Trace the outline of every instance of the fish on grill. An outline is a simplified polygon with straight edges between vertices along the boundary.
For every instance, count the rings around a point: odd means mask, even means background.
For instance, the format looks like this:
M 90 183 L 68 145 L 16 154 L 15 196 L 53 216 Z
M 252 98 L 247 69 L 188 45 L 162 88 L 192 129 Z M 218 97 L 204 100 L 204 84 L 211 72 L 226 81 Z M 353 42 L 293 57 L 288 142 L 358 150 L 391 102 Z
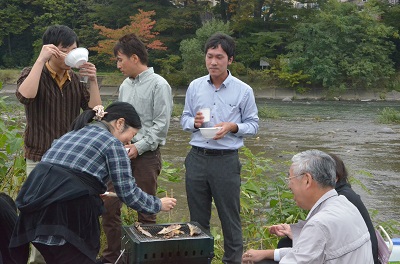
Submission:
M 167 234 L 175 230 L 179 230 L 181 227 L 181 225 L 179 224 L 173 224 L 167 227 L 164 227 L 162 230 L 157 233 L 157 234 L 161 235 L 163 234 Z
M 167 239 L 175 237 L 180 235 L 181 234 L 185 234 L 184 232 L 178 229 L 173 229 L 173 230 L 165 234 L 164 235 L 163 237 Z
M 139 222 L 135 222 L 135 224 L 134 225 L 137 230 L 144 235 L 148 237 L 153 237 L 149 232 L 145 230 L 141 227 Z
M 197 226 L 189 223 L 187 223 L 188 228 L 189 226 L 190 236 L 200 235 L 202 233 L 201 229 Z

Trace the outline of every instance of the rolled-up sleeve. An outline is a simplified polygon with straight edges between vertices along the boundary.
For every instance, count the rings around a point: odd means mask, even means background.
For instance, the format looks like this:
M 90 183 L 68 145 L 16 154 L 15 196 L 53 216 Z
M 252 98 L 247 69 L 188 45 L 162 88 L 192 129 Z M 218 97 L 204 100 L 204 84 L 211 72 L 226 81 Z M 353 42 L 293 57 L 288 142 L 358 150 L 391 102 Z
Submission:
M 107 153 L 107 162 L 109 166 L 110 175 L 117 195 L 127 206 L 137 211 L 151 214 L 158 213 L 161 209 L 161 200 L 154 196 L 148 194 L 141 190 L 137 185 L 134 178 L 131 173 L 130 162 L 124 147 L 123 147 L 122 143 L 111 146 Z

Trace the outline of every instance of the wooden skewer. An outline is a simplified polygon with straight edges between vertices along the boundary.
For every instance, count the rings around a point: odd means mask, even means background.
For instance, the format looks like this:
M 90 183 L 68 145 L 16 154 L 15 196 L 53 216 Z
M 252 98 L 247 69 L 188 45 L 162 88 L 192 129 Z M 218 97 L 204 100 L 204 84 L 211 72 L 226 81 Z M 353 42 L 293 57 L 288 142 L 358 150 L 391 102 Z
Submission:
M 171 198 L 173 198 L 173 189 L 171 189 Z
M 169 215 L 169 221 L 171 221 L 171 211 L 170 209 L 168 213 Z M 168 197 L 168 194 L 166 189 L 165 193 L 166 191 L 166 197 Z M 173 194 L 172 192 L 172 188 L 171 190 L 171 199 Z

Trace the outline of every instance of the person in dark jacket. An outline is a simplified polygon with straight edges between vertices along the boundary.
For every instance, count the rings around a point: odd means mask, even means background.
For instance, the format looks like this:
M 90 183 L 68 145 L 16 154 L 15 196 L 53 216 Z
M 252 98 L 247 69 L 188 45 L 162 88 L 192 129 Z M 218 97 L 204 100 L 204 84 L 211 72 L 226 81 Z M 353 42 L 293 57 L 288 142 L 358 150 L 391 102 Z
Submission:
M 43 256 L 47 264 L 65 264 L 69 263 L 94 264 L 100 248 L 100 232 L 99 217 L 103 211 L 103 202 L 101 198 L 107 199 L 106 193 L 106 184 L 110 178 L 114 186 L 116 195 L 128 206 L 138 211 L 150 214 L 171 210 L 176 204 L 176 199 L 165 197 L 160 199 L 154 196 L 147 194 L 137 187 L 130 166 L 130 161 L 125 147 L 141 127 L 140 119 L 132 105 L 122 102 L 114 102 L 106 110 L 101 106 L 97 106 L 82 113 L 72 124 L 73 130 L 69 132 L 54 142 L 38 164 L 29 175 L 17 197 L 16 203 L 20 213 L 14 229 L 10 244 L 12 257 L 19 263 L 26 263 L 27 259 L 19 253 L 27 248 L 30 242 L 38 249 Z M 97 120 L 87 125 L 93 119 Z
M 9 246 L 10 240 L 17 218 L 17 209 L 14 200 L 10 196 L 5 193 L 1 192 L 0 195 L 0 264 L 12 264 L 17 263 L 10 257 Z M 28 252 L 26 249 L 25 256 Z
M 356 206 L 363 218 L 367 226 L 370 236 L 372 247 L 372 251 L 375 264 L 379 264 L 378 257 L 378 244 L 376 235 L 375 230 L 370 217 L 367 209 L 361 199 L 359 195 L 352 189 L 350 184 L 348 181 L 348 173 L 343 161 L 343 160 L 336 155 L 330 153 L 329 155 L 335 160 L 336 164 L 336 174 L 337 180 L 335 188 L 339 195 L 345 196 L 350 202 Z M 278 243 L 277 248 L 292 247 L 292 240 L 287 237 L 283 237 Z
M 375 264 L 379 264 L 378 257 L 378 244 L 374 226 L 373 225 L 368 211 L 361 199 L 359 195 L 352 189 L 350 184 L 348 181 L 348 174 L 345 166 L 343 162 L 337 155 L 333 154 L 328 154 L 335 160 L 336 164 L 336 172 L 337 180 L 335 188 L 339 195 L 345 196 L 350 202 L 356 206 L 363 218 L 367 226 L 369 232 L 372 245 L 372 249 L 374 261 Z

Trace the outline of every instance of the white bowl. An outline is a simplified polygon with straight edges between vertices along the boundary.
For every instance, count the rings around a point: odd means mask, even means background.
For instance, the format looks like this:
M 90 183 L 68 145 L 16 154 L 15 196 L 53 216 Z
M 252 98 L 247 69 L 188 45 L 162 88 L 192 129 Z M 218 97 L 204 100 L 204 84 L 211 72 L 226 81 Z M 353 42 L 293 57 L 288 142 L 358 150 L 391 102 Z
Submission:
M 223 127 L 210 127 L 206 128 L 199 128 L 201 133 L 204 138 L 210 139 L 215 137 L 215 134 Z
M 65 59 L 65 63 L 66 65 L 71 67 L 78 68 L 83 64 L 88 61 L 88 57 L 89 51 L 85 48 L 76 48 L 69 52 Z

